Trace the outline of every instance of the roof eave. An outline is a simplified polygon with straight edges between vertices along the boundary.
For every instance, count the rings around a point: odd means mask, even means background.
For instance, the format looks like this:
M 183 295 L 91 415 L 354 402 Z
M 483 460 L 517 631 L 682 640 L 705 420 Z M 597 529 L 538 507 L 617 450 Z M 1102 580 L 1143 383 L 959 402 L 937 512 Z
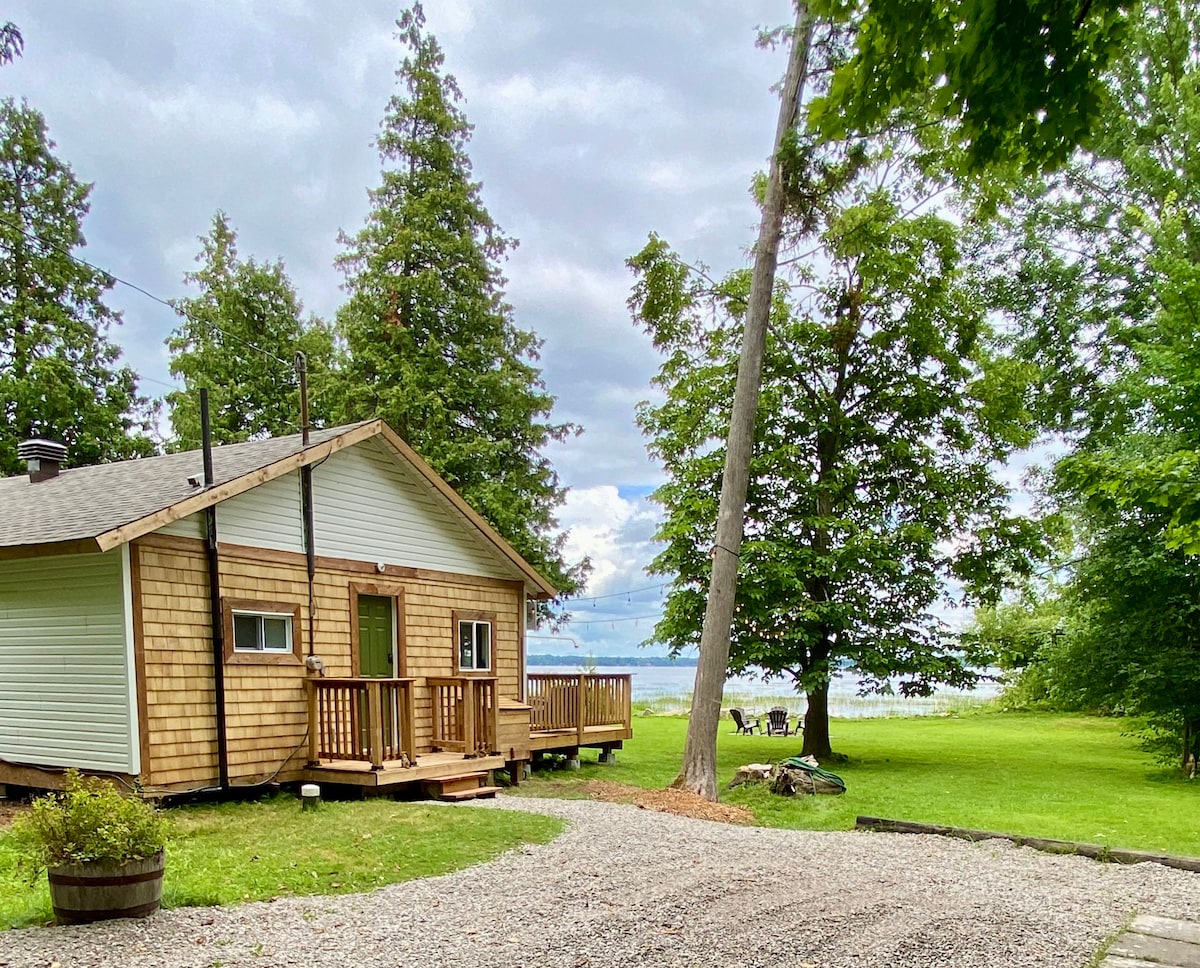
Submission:
M 0 560 L 11 560 L 60 555 L 97 553 L 107 549 L 101 548 L 96 537 L 61 541 L 0 547 Z

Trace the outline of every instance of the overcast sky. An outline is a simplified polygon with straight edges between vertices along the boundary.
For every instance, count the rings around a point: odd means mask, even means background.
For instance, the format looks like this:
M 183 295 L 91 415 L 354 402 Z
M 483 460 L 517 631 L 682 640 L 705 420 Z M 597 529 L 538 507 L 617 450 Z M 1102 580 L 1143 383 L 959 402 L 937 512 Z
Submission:
M 747 187 L 769 154 L 777 103 L 771 87 L 783 72 L 785 52 L 756 49 L 757 30 L 791 21 L 790 0 L 613 0 L 588 4 L 566 0 L 427 0 L 426 17 L 463 92 L 474 135 L 469 151 L 490 213 L 520 244 L 506 268 L 516 323 L 545 339 L 541 364 L 560 419 L 579 422 L 586 432 L 550 453 L 571 494 L 560 521 L 572 531 L 571 552 L 592 557 L 594 577 L 565 641 L 531 639 L 531 652 L 629 653 L 647 636 L 661 605 L 660 579 L 645 576 L 656 512 L 644 497 L 660 480 L 632 418 L 659 361 L 648 341 L 631 323 L 625 304 L 632 280 L 624 264 L 654 230 L 685 255 L 723 271 L 743 264 L 758 221 Z M 225 210 L 238 232 L 241 255 L 283 260 L 308 310 L 331 319 L 344 296 L 333 264 L 339 231 L 360 227 L 380 169 L 373 143 L 403 52 L 393 36 L 401 5 L 370 0 L 225 0 L 221 3 L 59 0 L 9 0 L 0 18 L 15 21 L 25 37 L 25 56 L 0 69 L 0 92 L 26 99 L 45 115 L 59 156 L 94 187 L 84 257 L 162 297 L 178 296 L 215 210 Z M 151 396 L 167 392 L 170 382 L 163 341 L 176 322 L 169 310 L 120 285 L 107 298 L 125 317 L 115 336 Z

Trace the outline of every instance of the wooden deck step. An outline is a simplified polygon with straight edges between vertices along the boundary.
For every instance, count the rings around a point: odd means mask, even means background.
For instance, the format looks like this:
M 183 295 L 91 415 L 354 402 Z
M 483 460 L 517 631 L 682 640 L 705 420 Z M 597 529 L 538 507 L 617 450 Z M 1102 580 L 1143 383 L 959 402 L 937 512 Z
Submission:
M 454 801 L 473 798 L 483 795 L 494 796 L 494 792 L 487 794 L 480 793 L 484 790 L 498 790 L 485 785 L 488 778 L 488 773 L 477 771 L 426 779 L 423 784 L 426 794 L 439 800 Z
M 481 786 L 473 789 L 441 794 L 437 799 L 448 802 L 456 802 L 478 798 L 494 798 L 501 788 L 493 786 Z

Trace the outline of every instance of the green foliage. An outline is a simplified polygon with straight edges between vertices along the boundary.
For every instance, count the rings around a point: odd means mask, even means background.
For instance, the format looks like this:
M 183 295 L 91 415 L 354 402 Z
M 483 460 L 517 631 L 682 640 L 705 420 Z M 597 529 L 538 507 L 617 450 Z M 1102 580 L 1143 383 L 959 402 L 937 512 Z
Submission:
M 89 862 L 117 865 L 130 861 L 150 858 L 164 848 L 167 837 L 167 823 L 153 805 L 133 794 L 120 792 L 113 783 L 81 776 L 75 769 L 66 773 L 66 791 L 37 798 L 28 812 L 17 818 L 13 826 L 14 840 L 28 867 L 35 874 L 44 868 Z
M 1200 573 L 1193 559 L 1181 551 L 1167 548 L 1152 516 L 1140 515 L 1102 524 L 1091 536 L 1070 591 L 1073 619 L 1071 630 L 1053 656 L 1056 686 L 1078 697 L 1081 706 L 1105 708 L 1144 717 L 1147 736 L 1167 734 L 1175 736 L 1175 756 L 1200 754 L 1200 636 Z
M 370 192 L 371 207 L 365 226 L 355 235 L 341 237 L 345 250 L 338 260 L 350 298 L 338 315 L 337 327 L 348 351 L 337 390 L 339 420 L 383 417 L 527 559 L 565 593 L 579 587 L 587 572 L 587 562 L 571 564 L 563 558 L 563 535 L 556 535 L 554 513 L 565 495 L 544 448 L 579 431 L 575 425 L 549 421 L 553 403 L 536 364 L 541 343 L 534 333 L 516 327 L 504 295 L 500 264 L 515 243 L 504 235 L 483 206 L 466 150 L 471 129 L 459 105 L 461 94 L 453 77 L 443 72 L 443 54 L 436 40 L 424 32 L 424 15 L 418 3 L 398 20 L 398 38 L 408 51 L 397 73 L 400 89 L 389 103 L 377 143 L 383 168 L 381 185 Z
M 420 877 L 435 876 L 490 859 L 524 843 L 546 843 L 563 830 L 562 820 L 501 811 L 449 810 L 426 803 L 401 803 L 380 799 L 352 802 L 325 801 L 317 811 L 303 812 L 294 796 L 276 796 L 259 801 L 187 806 L 169 809 L 172 832 L 162 898 L 165 907 L 244 903 L 280 897 L 362 892 Z M 14 835 L 0 831 L 0 928 L 47 921 L 52 916 L 45 884 L 33 891 L 15 876 Z
M 813 102 L 810 120 L 827 138 L 911 123 L 915 114 L 928 113 L 947 120 L 965 149 L 965 167 L 977 169 L 998 162 L 1017 162 L 1031 169 L 1064 163 L 1075 146 L 1085 140 L 1100 116 L 1103 96 L 1100 74 L 1124 41 L 1127 12 L 1135 5 L 1127 0 L 1085 0 L 1081 3 L 1064 3 L 1059 0 L 825 0 L 814 5 L 815 14 L 858 24 L 853 57 L 836 69 L 827 95 Z
M 55 157 L 42 114 L 10 98 L 0 101 L 0 475 L 12 475 L 23 469 L 15 450 L 21 440 L 40 437 L 60 441 L 69 447 L 68 463 L 78 466 L 151 454 L 147 401 L 137 394 L 135 372 L 119 363 L 121 350 L 108 340 L 108 330 L 121 319 L 102 302 L 113 281 L 100 272 L 72 259 L 70 253 L 84 245 L 81 223 L 89 208 L 90 186 L 77 181 L 70 167 Z
M 174 302 L 183 322 L 166 341 L 171 353 L 171 373 L 183 381 L 184 388 L 166 395 L 177 450 L 197 449 L 200 444 L 199 387 L 210 390 L 210 417 L 214 443 L 223 444 L 299 432 L 301 420 L 299 389 L 292 363 L 297 352 L 304 352 L 309 370 L 310 420 L 315 427 L 325 423 L 328 412 L 328 381 L 333 352 L 332 332 L 317 318 L 302 319 L 302 307 L 281 262 L 265 264 L 238 258 L 237 236 L 224 213 L 217 212 L 208 235 L 201 237 L 200 268 L 185 275 L 185 282 L 199 288 L 201 294 Z
M 1024 392 L 1033 369 L 1008 356 L 987 325 L 985 303 L 973 280 L 960 269 L 960 231 L 950 219 L 919 211 L 919 185 L 892 144 L 842 165 L 832 158 L 816 219 L 790 228 L 800 233 L 819 223 L 823 257 L 795 268 L 794 287 L 778 284 L 763 373 L 730 654 L 732 673 L 758 666 L 810 693 L 808 750 L 820 756 L 824 690 L 835 663 L 844 662 L 859 676 L 862 691 L 889 691 L 896 676 L 904 694 L 927 695 L 940 683 L 969 684 L 976 675 L 948 640 L 935 613 L 946 579 L 957 579 L 975 599 L 994 600 L 1000 580 L 1028 568 L 1028 556 L 1045 542 L 1036 527 L 1007 513 L 1007 488 L 992 475 L 996 464 L 1033 438 Z M 655 382 L 664 399 L 639 406 L 638 421 L 669 478 L 653 495 L 666 511 L 657 536 L 664 546 L 650 570 L 674 579 L 655 638 L 677 652 L 698 644 L 702 628 L 728 421 L 748 279 L 742 272 L 716 283 L 688 267 L 659 239 L 654 237 L 629 263 L 637 278 L 629 307 L 665 357 Z
M 798 753 L 798 738 L 733 735 L 733 721 L 725 714 L 717 745 L 717 772 L 723 802 L 745 806 L 763 826 L 799 829 L 851 830 L 858 815 L 878 816 L 1188 855 L 1200 857 L 1200 827 L 1179 820 L 1196 814 L 1196 789 L 1178 775 L 1154 767 L 1122 731 L 1122 721 L 1091 717 L 1036 714 L 978 714 L 960 717 L 837 719 L 831 723 L 834 740 L 849 760 L 833 769 L 848 783 L 844 796 L 780 797 L 758 787 L 725 788 L 737 767 L 750 762 L 775 762 Z M 685 717 L 639 717 L 634 740 L 627 742 L 615 768 L 585 761 L 580 771 L 538 772 L 515 792 L 523 795 L 564 796 L 594 778 L 654 789 L 666 787 L 676 775 L 687 726 Z
M 1200 752 L 1200 709 L 1194 687 L 1197 637 L 1191 553 L 1200 551 L 1200 360 L 1196 307 L 1200 302 L 1200 168 L 1192 150 L 1200 135 L 1200 6 L 1193 0 L 1166 0 L 1140 8 L 1131 20 L 1126 46 L 1103 77 L 1102 124 L 1074 164 L 1025 195 L 990 245 L 996 264 L 995 302 L 1008 308 L 1015 351 L 1041 369 L 1044 391 L 1031 402 L 1042 419 L 1063 433 L 1073 449 L 1054 469 L 1053 495 L 1063 509 L 1076 517 L 1081 534 L 1076 566 L 1065 600 L 1067 635 L 1040 656 L 1047 697 L 1055 703 L 1143 714 L 1152 733 L 1174 733 L 1180 758 Z

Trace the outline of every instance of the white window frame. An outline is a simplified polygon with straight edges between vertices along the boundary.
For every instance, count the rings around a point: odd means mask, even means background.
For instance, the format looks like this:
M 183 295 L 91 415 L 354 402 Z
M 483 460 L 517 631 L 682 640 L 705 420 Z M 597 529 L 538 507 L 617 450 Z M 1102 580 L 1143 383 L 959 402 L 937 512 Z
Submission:
M 292 626 L 295 616 L 291 613 L 234 609 L 232 613 L 233 640 L 233 652 L 243 654 L 268 655 L 283 655 L 293 653 L 294 647 Z M 240 646 L 237 639 L 237 619 L 246 617 L 258 619 L 258 634 L 260 646 L 256 648 Z M 285 629 L 285 643 L 283 647 L 267 645 L 263 619 L 275 619 L 283 621 Z
M 458 651 L 458 664 L 460 672 L 491 672 L 494 646 L 491 620 L 465 619 L 459 618 L 457 625 L 456 647 Z M 469 626 L 473 629 L 471 646 L 473 663 L 469 666 L 463 663 L 463 626 Z M 478 630 L 482 626 L 486 631 L 486 664 L 479 665 Z

